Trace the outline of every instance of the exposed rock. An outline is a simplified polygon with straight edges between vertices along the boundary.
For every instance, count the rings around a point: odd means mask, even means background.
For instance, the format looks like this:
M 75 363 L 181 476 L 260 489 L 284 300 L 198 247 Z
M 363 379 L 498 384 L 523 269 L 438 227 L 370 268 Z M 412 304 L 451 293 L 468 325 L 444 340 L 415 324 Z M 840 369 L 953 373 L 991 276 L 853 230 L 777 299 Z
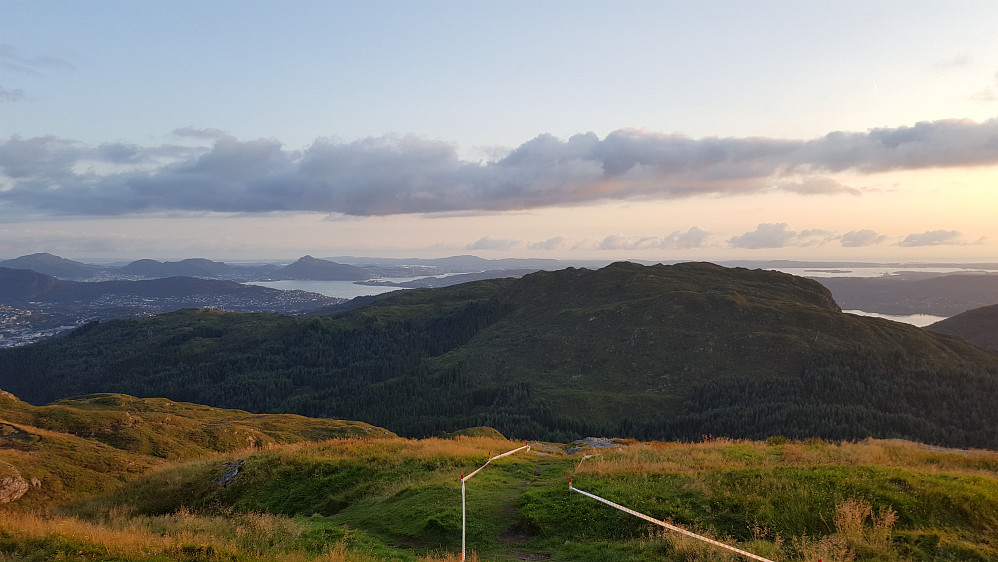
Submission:
M 10 503 L 22 497 L 30 488 L 28 481 L 23 478 L 17 468 L 7 463 L 0 463 L 0 474 L 5 475 L 0 481 L 0 503 Z
M 28 482 L 23 478 L 19 476 L 12 476 L 0 479 L 0 503 L 10 503 L 20 498 L 29 490 L 30 486 Z
M 588 446 L 596 448 L 610 448 L 620 445 L 613 440 L 608 438 L 592 437 L 588 437 L 584 439 L 575 441 L 574 443 L 584 446 Z
M 223 463 L 222 467 L 226 467 L 225 472 L 219 477 L 212 479 L 213 483 L 219 484 L 226 487 L 234 481 L 238 474 L 245 460 L 240 460 L 238 461 Z

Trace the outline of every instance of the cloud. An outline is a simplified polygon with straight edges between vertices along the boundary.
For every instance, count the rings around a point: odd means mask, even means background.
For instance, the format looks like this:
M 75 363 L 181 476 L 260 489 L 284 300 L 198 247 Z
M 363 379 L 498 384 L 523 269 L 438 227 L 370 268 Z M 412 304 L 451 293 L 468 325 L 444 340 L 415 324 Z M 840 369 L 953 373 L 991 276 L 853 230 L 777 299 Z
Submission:
M 731 245 L 738 248 L 753 249 L 782 248 L 793 245 L 797 238 L 797 233 L 789 229 L 789 225 L 785 223 L 762 223 L 757 226 L 756 230 L 733 237 L 728 241 Z
M 25 90 L 17 89 L 8 89 L 0 85 L 0 103 L 7 102 L 13 102 L 20 101 L 26 98 Z
M 971 96 L 972 100 L 986 103 L 991 102 L 998 101 L 998 94 L 993 87 L 988 87 L 983 90 Z M 994 77 L 994 82 L 998 83 L 998 73 L 996 73 Z
M 839 237 L 832 232 L 820 229 L 808 229 L 798 233 L 796 237 L 796 244 L 800 246 L 809 246 L 822 245 L 838 238 Z
M 45 69 L 73 69 L 74 65 L 63 59 L 44 55 L 38 56 L 26 56 L 21 54 L 15 46 L 8 44 L 0 44 L 0 68 L 20 73 L 29 74 L 33 74 Z
M 565 246 L 567 239 L 563 236 L 556 236 L 558 237 L 553 237 L 546 240 L 528 245 L 528 249 L 535 250 L 553 250 L 561 248 Z
M 946 70 L 964 67 L 968 66 L 973 62 L 971 57 L 966 54 L 959 54 L 949 59 L 937 61 L 930 66 L 938 70 Z
M 466 250 L 507 250 L 519 245 L 520 241 L 494 238 L 490 236 L 485 236 L 477 241 L 466 246 Z
M 639 250 L 655 248 L 659 247 L 660 239 L 655 237 L 627 237 L 616 234 L 608 236 L 596 246 L 598 250 Z
M 352 215 L 347 215 L 340 213 L 331 213 L 323 218 L 323 222 L 331 222 L 335 223 L 350 222 L 355 222 L 364 220 L 364 218 Z
M 170 134 L 177 136 L 213 140 L 235 140 L 235 137 L 224 131 L 214 128 L 205 128 L 183 127 L 172 130 Z
M 880 244 L 886 240 L 886 236 L 881 235 L 874 231 L 869 229 L 862 229 L 864 230 L 852 231 L 843 234 L 840 238 L 841 247 L 859 247 L 870 246 Z
M 936 230 L 919 233 L 909 234 L 898 244 L 903 247 L 918 247 L 948 245 L 962 245 L 966 243 L 962 241 L 961 232 L 954 230 Z
M 769 249 L 774 248 L 820 246 L 837 240 L 844 247 L 858 247 L 879 244 L 885 241 L 886 237 L 871 230 L 851 231 L 840 236 L 834 232 L 822 229 L 807 229 L 799 231 L 793 231 L 787 223 L 762 223 L 753 231 L 732 237 L 728 242 L 732 247 L 748 249 Z
M 846 193 L 853 195 L 860 195 L 860 191 L 856 189 L 844 185 L 830 178 L 824 177 L 805 177 L 794 181 L 784 182 L 778 185 L 778 189 L 785 191 L 802 195 L 814 195 Z
M 685 232 L 674 232 L 663 238 L 659 246 L 664 249 L 690 249 L 703 247 L 711 233 L 694 226 Z
M 676 231 L 664 237 L 654 237 L 650 236 L 638 237 L 628 237 L 618 234 L 607 236 L 597 245 L 597 249 L 604 250 L 635 250 L 658 249 L 690 249 L 703 247 L 711 233 L 694 226 L 685 232 Z
M 496 212 L 607 201 L 729 196 L 780 190 L 806 196 L 860 193 L 826 176 L 838 172 L 870 173 L 898 169 L 998 164 L 998 118 L 979 123 L 965 120 L 922 122 L 910 127 L 875 129 L 863 133 L 835 132 L 810 141 L 756 138 L 691 138 L 632 129 L 616 130 L 602 139 L 590 132 L 563 140 L 544 133 L 492 161 L 463 161 L 453 144 L 413 136 L 368 138 L 350 142 L 319 139 L 303 150 L 289 150 L 273 139 L 241 141 L 220 130 L 185 127 L 172 131 L 178 136 L 212 142 L 210 146 L 187 147 L 172 145 L 149 147 L 115 144 L 93 147 L 53 136 L 24 139 L 16 136 L 0 143 L 0 184 L 9 186 L 0 193 L 0 202 L 24 210 L 60 213 L 109 215 L 160 210 L 230 212 L 310 211 L 363 216 L 415 213 Z

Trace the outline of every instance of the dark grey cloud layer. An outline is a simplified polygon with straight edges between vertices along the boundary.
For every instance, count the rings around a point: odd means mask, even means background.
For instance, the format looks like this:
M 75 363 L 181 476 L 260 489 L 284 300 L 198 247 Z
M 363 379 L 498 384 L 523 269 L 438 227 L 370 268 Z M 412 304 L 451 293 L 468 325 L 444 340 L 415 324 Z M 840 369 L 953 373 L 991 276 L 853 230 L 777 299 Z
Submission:
M 503 157 L 489 162 L 464 161 L 451 144 L 411 136 L 375 138 L 343 143 L 321 138 L 300 152 L 288 150 L 275 140 L 240 141 L 219 130 L 185 128 L 173 132 L 180 137 L 214 141 L 210 148 L 175 146 L 144 147 L 118 143 L 94 147 L 54 137 L 24 139 L 16 136 L 0 143 L 0 204 L 43 212 L 112 215 L 141 211 L 176 210 L 229 212 L 318 211 L 360 216 L 473 211 L 496 211 L 583 204 L 600 200 L 661 199 L 783 191 L 806 196 L 859 192 L 824 175 L 848 170 L 866 174 L 901 169 L 998 164 L 998 119 L 981 122 L 946 120 L 859 133 L 837 132 L 809 141 L 759 138 L 693 138 L 634 130 L 618 130 L 601 139 L 591 132 L 562 140 L 546 134 L 526 142 Z

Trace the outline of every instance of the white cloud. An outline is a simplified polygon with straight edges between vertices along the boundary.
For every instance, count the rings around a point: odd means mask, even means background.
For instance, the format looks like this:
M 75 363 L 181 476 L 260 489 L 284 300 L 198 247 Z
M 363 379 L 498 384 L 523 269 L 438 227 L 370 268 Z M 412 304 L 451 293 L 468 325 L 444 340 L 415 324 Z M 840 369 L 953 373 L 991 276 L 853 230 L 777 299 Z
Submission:
M 985 88 L 981 91 L 971 96 L 972 100 L 986 103 L 991 102 L 998 101 L 998 93 L 993 86 Z M 994 77 L 994 81 L 998 86 L 998 73 L 996 73 Z
M 954 230 L 936 230 L 920 233 L 914 233 L 907 236 L 898 244 L 903 247 L 918 247 L 948 245 L 962 245 L 966 243 L 962 241 L 961 232 Z
M 802 195 L 826 195 L 844 193 L 860 196 L 860 190 L 846 186 L 830 178 L 809 176 L 797 179 L 797 180 L 784 182 L 777 184 L 777 189 Z
M 468 250 L 507 250 L 517 246 L 521 243 L 515 240 L 494 238 L 490 236 L 486 236 L 473 243 L 469 244 L 465 247 Z
M 860 247 L 877 245 L 882 243 L 886 240 L 886 236 L 881 235 L 874 231 L 869 229 L 862 229 L 864 230 L 852 231 L 843 234 L 840 238 L 841 247 Z
M 567 244 L 567 239 L 563 236 L 556 236 L 558 237 L 553 237 L 546 240 L 528 245 L 528 249 L 535 250 L 553 250 L 562 248 Z
M 969 66 L 973 61 L 969 55 L 961 53 L 949 59 L 938 61 L 932 64 L 932 68 L 939 70 L 947 70 Z
M 636 236 L 628 237 L 618 234 L 607 236 L 596 247 L 601 250 L 635 250 L 658 249 L 690 249 L 703 247 L 706 243 L 710 233 L 694 226 L 685 232 L 676 231 L 664 237 L 643 236 Z
M 663 238 L 658 247 L 665 249 L 691 249 L 703 247 L 706 243 L 711 233 L 694 226 L 685 232 L 674 232 Z
M 608 236 L 597 245 L 598 250 L 639 250 L 659 247 L 660 239 L 655 237 L 626 237 L 622 235 L 617 234 Z
M 789 225 L 785 223 L 762 223 L 757 226 L 756 230 L 733 237 L 728 241 L 731 245 L 738 248 L 753 249 L 780 248 L 793 245 L 797 238 L 797 233 L 789 229 Z
M 800 246 L 811 246 L 822 245 L 838 238 L 835 234 L 829 231 L 820 229 L 807 229 L 798 233 L 796 237 L 796 244 Z

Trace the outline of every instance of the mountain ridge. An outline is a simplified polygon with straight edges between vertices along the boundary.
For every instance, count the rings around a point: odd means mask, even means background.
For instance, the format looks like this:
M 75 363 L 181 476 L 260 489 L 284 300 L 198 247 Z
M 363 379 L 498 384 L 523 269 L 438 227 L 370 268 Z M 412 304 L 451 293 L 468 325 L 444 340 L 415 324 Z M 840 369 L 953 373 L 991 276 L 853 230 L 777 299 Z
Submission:
M 966 311 L 950 318 L 929 325 L 926 329 L 950 335 L 961 337 L 980 346 L 998 351 L 998 305 L 991 305 Z
M 652 439 L 694 439 L 706 434 L 763 439 L 771 434 L 838 439 L 874 437 L 905 438 L 954 446 L 996 446 L 998 418 L 991 404 L 998 402 L 998 355 L 958 339 L 890 321 L 841 313 L 827 288 L 812 280 L 771 271 L 726 268 L 705 263 L 647 266 L 617 262 L 601 270 L 570 269 L 387 295 L 357 309 L 305 318 L 193 311 L 167 314 L 145 320 L 107 322 L 75 331 L 66 337 L 0 354 L 9 367 L 0 382 L 31 401 L 51 401 L 59 395 L 106 391 L 156 395 L 224 407 L 362 420 L 411 437 L 489 425 L 506 435 L 565 441 L 588 435 L 613 435 Z

